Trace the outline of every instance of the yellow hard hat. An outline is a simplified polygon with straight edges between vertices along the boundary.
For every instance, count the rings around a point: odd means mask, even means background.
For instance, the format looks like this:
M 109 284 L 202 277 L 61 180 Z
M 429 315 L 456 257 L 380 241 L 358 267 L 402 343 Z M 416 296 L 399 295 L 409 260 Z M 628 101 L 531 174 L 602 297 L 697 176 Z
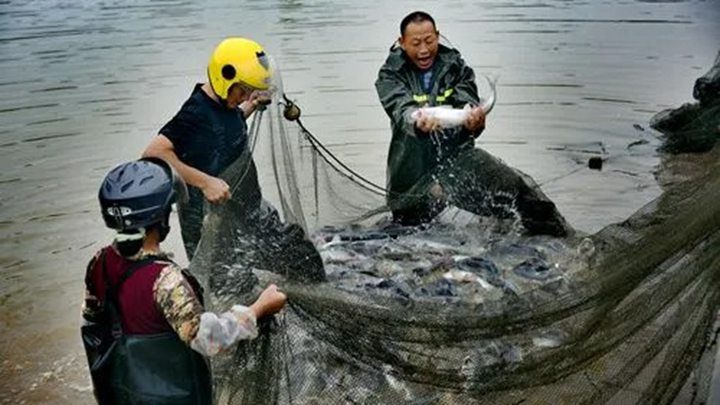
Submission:
M 248 39 L 236 37 L 224 39 L 215 49 L 208 64 L 208 76 L 214 92 L 222 99 L 226 99 L 231 86 L 236 83 L 240 83 L 255 89 L 265 90 L 269 88 L 270 74 L 269 62 L 262 47 L 257 43 Z

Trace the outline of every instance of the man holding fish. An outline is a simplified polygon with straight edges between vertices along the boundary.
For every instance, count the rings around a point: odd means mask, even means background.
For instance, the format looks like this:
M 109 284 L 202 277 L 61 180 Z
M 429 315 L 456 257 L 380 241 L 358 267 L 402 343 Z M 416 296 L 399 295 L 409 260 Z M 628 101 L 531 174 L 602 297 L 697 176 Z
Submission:
M 507 166 L 498 159 L 479 148 L 475 148 L 474 141 L 484 130 L 487 116 L 495 102 L 495 83 L 489 80 L 493 95 L 486 100 L 480 100 L 473 70 L 466 64 L 457 50 L 440 44 L 438 31 L 433 18 L 425 12 L 415 11 L 404 18 L 400 25 L 400 36 L 380 70 L 375 84 L 381 104 L 390 118 L 393 133 L 388 156 L 388 204 L 392 211 L 394 220 L 404 225 L 415 225 L 429 221 L 441 211 L 448 202 L 480 215 L 507 216 L 510 211 L 518 211 L 527 233 L 565 236 L 571 230 L 552 202 L 542 192 L 529 176 Z

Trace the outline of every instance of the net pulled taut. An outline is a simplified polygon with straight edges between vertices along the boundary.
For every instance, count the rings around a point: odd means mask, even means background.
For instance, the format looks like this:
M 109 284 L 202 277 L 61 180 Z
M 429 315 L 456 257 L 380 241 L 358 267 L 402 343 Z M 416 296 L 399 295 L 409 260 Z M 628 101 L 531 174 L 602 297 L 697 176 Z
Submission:
M 250 299 L 269 281 L 277 282 L 289 296 L 289 307 L 280 317 L 263 322 L 260 335 L 213 363 L 218 402 L 237 404 L 280 403 L 284 404 L 393 403 L 435 404 L 606 403 L 671 403 L 682 394 L 704 399 L 709 393 L 714 321 L 720 304 L 720 152 L 716 146 L 708 163 L 690 179 L 675 186 L 622 223 L 612 225 L 591 236 L 560 239 L 523 234 L 513 195 L 487 193 L 488 218 L 449 205 L 438 218 L 425 225 L 405 228 L 388 222 L 383 189 L 341 165 L 315 138 L 283 117 L 284 104 L 276 92 L 275 101 L 251 123 L 251 149 L 222 175 L 233 189 L 233 201 L 223 206 L 208 206 L 201 240 L 190 268 L 208 286 L 210 306 L 223 307 Z M 251 212 L 242 209 L 242 179 L 254 157 L 266 201 Z M 310 260 L 315 249 L 323 260 L 322 267 Z

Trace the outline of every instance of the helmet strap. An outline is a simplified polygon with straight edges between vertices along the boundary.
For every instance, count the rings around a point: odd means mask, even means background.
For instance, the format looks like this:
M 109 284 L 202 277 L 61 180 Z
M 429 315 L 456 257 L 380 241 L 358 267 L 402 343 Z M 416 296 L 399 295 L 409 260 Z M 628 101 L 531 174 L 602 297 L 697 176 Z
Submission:
M 158 225 L 159 238 L 159 242 L 163 242 L 165 240 L 169 233 L 171 228 L 169 224 L 169 221 L 170 211 L 168 210 L 167 214 L 163 220 Z
M 114 241 L 119 243 L 132 241 L 141 240 L 145 238 L 146 232 L 145 228 L 137 228 L 136 232 L 128 233 L 121 231 L 116 234 L 114 238 Z
M 159 241 L 162 242 L 165 240 L 169 233 L 171 228 L 169 224 L 163 223 L 161 224 L 160 224 L 158 228 L 159 234 Z

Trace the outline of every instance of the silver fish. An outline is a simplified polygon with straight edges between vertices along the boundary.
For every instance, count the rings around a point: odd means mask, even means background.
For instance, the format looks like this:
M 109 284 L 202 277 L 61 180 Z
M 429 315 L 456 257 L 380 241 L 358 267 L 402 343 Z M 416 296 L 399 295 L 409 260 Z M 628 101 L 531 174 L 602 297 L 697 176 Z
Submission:
M 409 115 L 413 122 L 422 117 L 429 117 L 438 120 L 441 127 L 448 128 L 459 126 L 463 124 L 472 110 L 470 104 L 461 109 L 454 109 L 448 106 L 423 107 L 415 110 Z M 497 78 L 491 79 L 485 75 L 484 76 L 488 83 L 491 90 L 491 94 L 489 98 L 483 99 L 479 106 L 486 115 L 492 110 L 496 102 L 496 86 Z
M 489 98 L 483 100 L 480 106 L 483 110 L 486 115 L 492 110 L 496 102 L 496 97 L 497 93 L 496 88 L 496 84 L 498 79 L 496 76 L 492 79 L 487 76 L 488 75 L 483 75 L 487 81 L 491 90 L 491 94 Z

